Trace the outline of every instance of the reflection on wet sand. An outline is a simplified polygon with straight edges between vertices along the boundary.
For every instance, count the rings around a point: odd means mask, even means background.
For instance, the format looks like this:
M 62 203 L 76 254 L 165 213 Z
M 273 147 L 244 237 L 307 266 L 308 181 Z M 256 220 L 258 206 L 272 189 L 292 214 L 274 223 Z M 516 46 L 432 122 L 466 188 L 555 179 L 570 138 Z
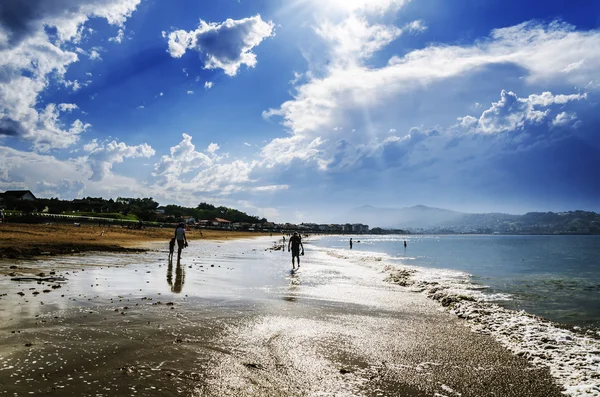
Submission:
M 167 282 L 170 287 L 171 292 L 176 293 L 181 293 L 184 284 L 185 278 L 185 270 L 181 263 L 180 259 L 177 260 L 175 272 L 175 281 L 173 284 L 173 263 L 172 259 L 168 261 L 167 274 Z
M 68 279 L 59 290 L 38 286 L 41 292 L 28 289 L 37 287 L 0 279 L 0 317 L 8 319 L 0 322 L 0 396 L 27 394 L 64 397 L 121 396 L 246 396 L 303 397 L 316 395 L 429 397 L 436 395 L 468 397 L 494 395 L 506 397 L 561 397 L 561 390 L 553 383 L 547 370 L 530 367 L 524 357 L 514 356 L 488 336 L 474 334 L 432 301 L 384 282 L 381 274 L 369 268 L 310 250 L 301 271 L 290 275 L 288 259 L 267 249 L 273 241 L 261 239 L 231 243 L 209 242 L 191 246 L 183 262 L 168 262 L 165 286 L 164 250 L 145 253 L 136 257 L 100 255 L 60 259 Z M 47 261 L 41 264 L 49 270 L 56 268 L 57 262 Z M 187 270 L 188 291 L 181 295 Z M 85 270 L 79 266 L 83 259 L 87 263 Z
M 287 292 L 282 298 L 282 299 L 289 302 L 293 302 L 297 301 L 298 288 L 300 284 L 300 280 L 298 276 L 295 272 L 290 272 L 290 276 L 288 277 L 289 281 L 289 289 L 288 287 Z

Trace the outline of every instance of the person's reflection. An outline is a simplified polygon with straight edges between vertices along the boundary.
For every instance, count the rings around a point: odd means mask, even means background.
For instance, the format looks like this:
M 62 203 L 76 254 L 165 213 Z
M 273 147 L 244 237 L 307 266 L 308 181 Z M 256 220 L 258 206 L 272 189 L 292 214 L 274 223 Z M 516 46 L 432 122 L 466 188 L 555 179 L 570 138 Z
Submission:
M 177 293 L 181 292 L 184 284 L 185 276 L 185 272 L 184 268 L 181 264 L 180 260 L 177 261 L 175 272 L 175 279 L 173 283 L 173 263 L 171 259 L 168 263 L 167 272 L 167 282 L 171 289 L 171 292 Z
M 291 274 L 289 280 L 290 278 L 290 284 L 287 293 L 283 296 L 283 300 L 290 302 L 295 302 L 297 301 L 297 297 L 298 287 L 300 285 L 300 281 L 296 274 Z

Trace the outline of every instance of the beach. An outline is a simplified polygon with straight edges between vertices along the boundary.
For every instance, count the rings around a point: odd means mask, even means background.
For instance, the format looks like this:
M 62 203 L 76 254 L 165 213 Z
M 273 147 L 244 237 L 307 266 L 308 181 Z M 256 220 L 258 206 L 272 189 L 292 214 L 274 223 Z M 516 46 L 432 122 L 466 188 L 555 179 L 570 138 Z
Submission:
M 150 396 L 184 395 L 189 396 L 486 396 L 561 396 L 561 388 L 547 369 L 513 353 L 489 335 L 473 332 L 466 322 L 443 309 L 439 303 L 420 294 L 385 281 L 386 273 L 349 261 L 331 252 L 313 249 L 308 241 L 300 272 L 290 274 L 289 253 L 271 250 L 276 238 L 262 237 L 229 241 L 196 240 L 185 250 L 180 264 L 167 262 L 167 242 L 146 243 L 148 251 L 127 254 L 106 252 L 62 256 L 17 262 L 19 267 L 31 267 L 56 277 L 50 281 L 11 281 L 8 275 L 0 279 L 2 294 L 0 298 L 0 395 L 108 396 L 113 395 Z
M 0 259 L 24 259 L 36 257 L 45 257 L 57 255 L 74 254 L 93 251 L 110 252 L 139 252 L 145 250 L 145 244 L 149 242 L 166 241 L 173 237 L 173 227 L 146 227 L 142 229 L 132 229 L 120 226 L 94 226 L 83 224 L 34 224 L 0 223 Z M 260 233 L 205 229 L 188 229 L 187 236 L 189 240 L 204 239 L 225 239 L 251 237 L 263 234 Z

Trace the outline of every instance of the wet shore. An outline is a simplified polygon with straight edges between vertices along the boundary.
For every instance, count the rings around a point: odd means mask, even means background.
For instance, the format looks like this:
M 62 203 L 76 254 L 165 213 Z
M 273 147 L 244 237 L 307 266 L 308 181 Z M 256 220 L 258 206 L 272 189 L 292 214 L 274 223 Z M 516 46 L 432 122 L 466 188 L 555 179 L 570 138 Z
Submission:
M 442 310 L 439 304 L 421 295 L 384 281 L 386 275 L 310 249 L 309 243 L 300 272 L 290 274 L 289 253 L 269 250 L 274 239 L 261 238 L 231 242 L 194 242 L 184 253 L 182 261 L 168 264 L 165 244 L 153 246 L 155 250 L 134 255 L 104 254 L 55 258 L 23 264 L 63 277 L 64 281 L 11 281 L 7 275 L 0 279 L 0 395 L 115 396 L 326 396 L 561 396 L 561 391 L 545 368 L 532 366 L 525 358 L 516 356 L 486 335 L 474 334 L 463 321 Z

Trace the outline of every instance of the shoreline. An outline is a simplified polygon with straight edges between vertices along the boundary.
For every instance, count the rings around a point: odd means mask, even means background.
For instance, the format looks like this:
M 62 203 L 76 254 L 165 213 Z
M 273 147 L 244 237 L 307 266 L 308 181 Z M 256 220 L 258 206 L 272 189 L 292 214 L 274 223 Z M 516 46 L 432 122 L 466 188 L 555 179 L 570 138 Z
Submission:
M 432 269 L 395 262 L 387 253 L 355 250 L 350 254 L 346 249 L 319 247 L 325 252 L 335 257 L 364 265 L 379 270 L 386 275 L 385 281 L 404 290 L 424 296 L 439 305 L 441 309 L 459 319 L 475 334 L 488 335 L 516 356 L 525 358 L 533 365 L 548 369 L 558 385 L 565 388 L 565 395 L 600 397 L 600 329 L 590 329 L 582 330 L 580 327 L 557 323 L 534 314 L 505 308 L 489 300 L 481 286 L 463 279 L 467 273 L 450 269 L 436 269 L 453 273 L 442 276 L 432 276 Z

